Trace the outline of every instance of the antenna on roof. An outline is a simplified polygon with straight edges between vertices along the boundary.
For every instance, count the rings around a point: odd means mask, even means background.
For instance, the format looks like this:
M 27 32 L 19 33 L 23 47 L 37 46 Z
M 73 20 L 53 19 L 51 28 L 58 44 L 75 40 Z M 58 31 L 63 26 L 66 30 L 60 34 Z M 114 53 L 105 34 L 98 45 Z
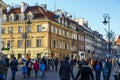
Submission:
M 56 2 L 54 2 L 54 11 L 56 11 Z

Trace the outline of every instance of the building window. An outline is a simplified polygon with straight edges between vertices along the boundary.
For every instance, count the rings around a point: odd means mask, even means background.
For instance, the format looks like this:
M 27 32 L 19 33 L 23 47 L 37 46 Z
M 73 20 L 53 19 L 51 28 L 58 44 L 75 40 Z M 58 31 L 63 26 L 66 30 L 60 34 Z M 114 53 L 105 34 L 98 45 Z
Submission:
M 52 40 L 51 43 L 51 47 L 56 48 L 57 48 L 57 44 L 58 42 L 54 40 Z
M 58 29 L 58 28 L 55 28 L 55 32 L 57 35 Z
M 60 41 L 60 48 L 62 48 L 62 41 Z
M 20 15 L 19 18 L 19 20 L 24 20 L 24 15 Z
M 68 49 L 68 45 L 69 44 L 65 43 L 65 49 Z
M 62 35 L 65 36 L 65 32 L 66 31 L 62 30 Z
M 27 20 L 31 20 L 32 19 L 31 15 L 27 15 Z
M 13 27 L 8 27 L 8 34 L 12 34 L 13 32 Z
M 23 27 L 22 26 L 18 26 L 18 33 L 23 33 Z
M 22 58 L 22 54 L 20 53 L 18 53 L 18 59 Z
M 5 34 L 5 28 L 3 26 L 1 29 L 1 33 L 4 34 Z
M 61 29 L 59 29 L 59 35 L 61 35 Z
M 37 32 L 41 32 L 42 30 L 42 26 L 41 25 L 37 25 Z
M 51 26 L 51 32 L 54 32 L 54 26 Z
M 9 20 L 11 21 L 14 21 L 14 16 L 9 16 Z
M 2 42 L 2 48 L 6 47 L 5 46 L 5 44 L 3 40 Z
M 41 40 L 37 39 L 39 40 L 36 40 L 36 47 L 41 47 Z
M 18 48 L 21 48 L 22 46 L 22 40 L 18 40 Z
M 5 16 L 3 16 L 2 19 L 3 22 L 7 20 L 7 17 Z
M 31 32 L 31 30 L 32 30 L 30 25 L 28 26 L 27 27 L 27 32 Z
M 27 40 L 26 43 L 27 45 L 26 46 L 27 48 L 31 47 L 31 40 Z

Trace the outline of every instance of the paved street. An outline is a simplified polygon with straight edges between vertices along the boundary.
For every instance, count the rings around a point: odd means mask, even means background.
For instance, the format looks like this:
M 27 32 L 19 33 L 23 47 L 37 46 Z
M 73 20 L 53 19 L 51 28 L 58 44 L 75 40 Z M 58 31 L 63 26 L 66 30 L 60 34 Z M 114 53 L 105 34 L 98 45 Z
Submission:
M 36 77 L 35 79 L 34 70 L 32 70 L 31 75 L 31 77 L 27 78 L 29 77 L 24 78 L 21 71 L 18 71 L 16 75 L 16 80 L 60 80 L 59 77 L 59 76 L 58 72 L 54 71 L 47 71 L 44 78 L 41 78 L 39 74 L 38 75 L 37 79 Z M 7 80 L 11 80 L 11 72 L 9 68 Z M 75 66 L 74 68 L 74 73 L 75 77 L 78 70 Z M 101 80 L 103 80 L 102 75 L 101 73 Z M 111 80 L 114 80 L 112 76 L 111 75 Z M 39 73 L 40 73 L 40 72 L 39 71 Z M 71 80 L 72 80 L 72 79 L 71 78 Z
M 59 76 L 58 72 L 54 71 L 47 71 L 44 78 L 41 78 L 39 74 L 38 75 L 37 79 L 36 77 L 35 79 L 34 70 L 32 70 L 31 75 L 31 77 L 27 78 L 29 77 L 24 78 L 21 71 L 18 71 L 16 75 L 16 80 L 60 80 L 59 77 Z M 11 80 L 11 72 L 9 68 L 7 80 Z M 76 68 L 74 71 L 74 74 L 76 74 L 77 70 Z M 40 72 L 39 71 L 39 73 L 40 73 Z

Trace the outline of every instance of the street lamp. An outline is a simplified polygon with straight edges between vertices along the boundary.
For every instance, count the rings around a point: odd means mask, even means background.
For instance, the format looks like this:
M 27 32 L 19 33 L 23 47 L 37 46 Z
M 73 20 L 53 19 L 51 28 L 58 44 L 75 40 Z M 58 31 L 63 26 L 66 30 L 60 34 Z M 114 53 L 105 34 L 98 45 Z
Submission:
M 26 45 L 27 35 L 28 37 L 26 29 L 26 24 L 25 26 L 25 31 L 23 35 L 24 41 L 25 41 L 24 48 L 25 46 L 24 51 L 24 57 L 26 60 L 26 55 L 27 57 L 26 52 Z M 24 23 L 27 24 L 28 27 L 31 23 L 29 19 L 27 22 Z
M 105 13 L 103 16 L 104 20 L 103 23 L 104 25 L 108 24 L 108 29 L 107 33 L 108 41 L 108 49 L 110 54 L 111 54 L 111 50 L 110 39 L 111 32 L 110 31 L 110 18 L 109 14 Z

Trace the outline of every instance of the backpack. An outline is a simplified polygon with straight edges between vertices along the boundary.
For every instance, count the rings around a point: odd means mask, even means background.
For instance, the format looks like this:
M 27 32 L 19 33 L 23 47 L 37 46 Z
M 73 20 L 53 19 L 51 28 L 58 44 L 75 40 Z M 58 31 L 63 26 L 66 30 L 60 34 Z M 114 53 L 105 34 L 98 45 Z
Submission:
M 98 61 L 95 67 L 95 70 L 98 71 L 100 71 L 100 63 Z

